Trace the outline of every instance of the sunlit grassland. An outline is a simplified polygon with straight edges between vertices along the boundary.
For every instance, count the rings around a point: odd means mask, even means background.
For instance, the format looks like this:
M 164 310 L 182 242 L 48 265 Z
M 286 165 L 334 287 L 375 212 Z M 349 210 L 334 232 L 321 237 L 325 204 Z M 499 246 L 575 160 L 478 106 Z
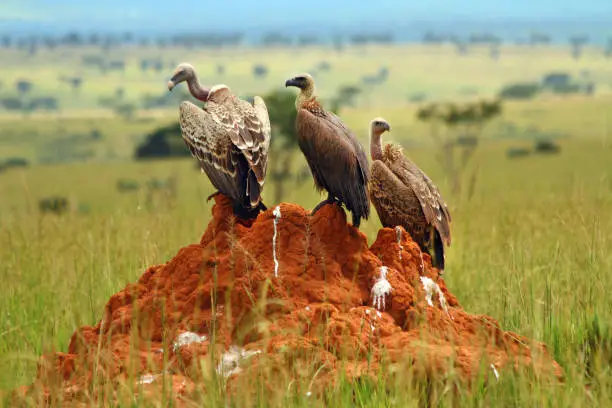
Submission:
M 0 249 L 2 285 L 0 289 L 0 385 L 4 390 L 31 381 L 37 356 L 47 349 L 65 350 L 69 337 L 77 326 L 96 323 L 109 296 L 137 279 L 146 266 L 167 261 L 181 246 L 198 241 L 210 215 L 210 204 L 204 200 L 211 191 L 208 181 L 195 170 L 190 160 L 174 160 L 148 163 L 94 164 L 37 167 L 0 174 L 2 188 Z M 479 169 L 473 196 L 456 198 L 448 197 L 455 221 L 446 277 L 449 287 L 469 312 L 497 317 L 503 327 L 545 342 L 566 370 L 570 382 L 562 398 L 583 398 L 573 387 L 582 387 L 584 368 L 579 361 L 586 328 L 596 315 L 608 322 L 612 314 L 607 294 L 612 288 L 609 272 L 612 261 L 608 248 L 612 243 L 612 217 L 607 209 L 612 208 L 612 149 L 600 140 L 563 140 L 561 155 L 508 160 L 502 155 L 507 142 L 486 142 L 475 159 Z M 119 194 L 115 189 L 116 179 L 127 176 L 143 182 L 154 176 L 163 177 L 173 174 L 179 178 L 177 199 L 160 196 L 149 202 L 142 192 Z M 66 195 L 89 206 L 88 212 L 61 216 L 41 216 L 36 209 L 37 198 L 52 194 Z M 446 186 L 429 147 L 411 149 L 411 155 L 447 193 Z M 319 200 L 309 180 L 287 194 L 285 199 L 311 208 Z M 375 214 L 362 228 L 372 242 L 380 225 Z M 529 390 L 525 387 L 515 397 L 524 402 Z M 272 182 L 266 188 L 266 197 L 273 197 Z M 611 385 L 607 375 L 603 383 Z M 503 398 L 512 398 L 498 390 Z
M 598 92 L 610 93 L 612 84 L 610 62 L 599 48 L 588 48 L 579 60 L 572 59 L 568 46 L 532 47 L 502 46 L 499 60 L 489 58 L 487 47 L 472 47 L 467 55 L 459 55 L 453 46 L 427 46 L 413 45 L 346 47 L 341 53 L 330 47 L 282 48 L 266 48 L 244 47 L 222 49 L 146 48 L 131 46 L 116 48 L 106 53 L 97 48 L 88 47 L 62 48 L 51 51 L 42 49 L 34 56 L 14 50 L 0 50 L 0 76 L 4 85 L 0 91 L 0 95 L 15 95 L 13 83 L 22 77 L 34 82 L 33 95 L 52 95 L 58 97 L 63 108 L 68 110 L 96 107 L 100 97 L 111 97 L 119 86 L 124 88 L 128 100 L 139 103 L 145 95 L 159 95 L 166 91 L 165 85 L 176 63 L 188 60 L 198 68 L 203 82 L 207 84 L 224 83 L 240 94 L 264 94 L 275 88 L 283 87 L 286 77 L 299 72 L 308 71 L 315 73 L 319 92 L 322 97 L 331 97 L 342 85 L 358 85 L 366 92 L 359 102 L 371 106 L 394 106 L 405 103 L 410 95 L 425 94 L 430 100 L 496 94 L 505 84 L 513 82 L 538 81 L 546 72 L 567 72 L 579 78 L 587 71 L 590 78 L 598 84 Z M 124 72 L 102 72 L 96 68 L 83 65 L 82 57 L 95 55 L 111 60 L 123 60 L 127 64 Z M 361 81 L 364 76 L 375 74 L 382 66 L 389 69 L 389 79 L 380 85 L 363 85 Z M 164 64 L 162 72 L 140 72 L 141 58 L 160 58 Z M 58 81 L 61 76 L 83 76 L 83 86 L 75 93 L 66 83 Z M 268 68 L 267 76 L 259 78 L 253 77 L 253 66 L 261 63 Z M 317 69 L 318 64 L 324 61 L 331 65 L 328 72 Z M 217 65 L 223 65 L 226 71 L 221 75 L 217 73 Z
M 365 144 L 368 121 L 375 116 L 385 116 L 394 128 L 386 139 L 403 144 L 407 153 L 440 186 L 453 214 L 453 241 L 447 257 L 446 283 L 467 311 L 497 318 L 503 327 L 544 342 L 566 371 L 566 382 L 552 388 L 523 377 L 502 373 L 502 382 L 471 394 L 466 391 L 459 402 L 476 406 L 578 406 L 609 405 L 612 382 L 606 360 L 594 370 L 599 384 L 587 392 L 582 345 L 595 315 L 604 323 L 612 320 L 612 304 L 607 296 L 612 290 L 612 209 L 612 131 L 610 124 L 612 75 L 609 64 L 596 50 L 589 50 L 579 62 L 570 58 L 568 49 L 503 47 L 500 61 L 487 60 L 484 48 L 461 58 L 449 47 L 402 46 L 346 50 L 342 55 L 330 49 L 250 49 L 211 51 L 164 50 L 165 61 L 189 60 L 200 67 L 204 81 L 225 82 L 241 94 L 266 93 L 282 85 L 288 75 L 314 67 L 318 61 L 330 61 L 333 70 L 316 75 L 321 96 L 330 98 L 339 86 L 355 82 L 384 65 L 390 67 L 389 81 L 358 98 L 358 107 L 344 109 L 340 114 Z M 109 58 L 127 58 L 128 71 L 104 75 L 79 66 L 81 55 L 93 52 L 89 48 L 63 54 L 43 52 L 34 57 L 12 54 L 0 68 L 5 95 L 11 92 L 6 86 L 18 77 L 29 76 L 35 81 L 35 93 L 51 92 L 60 96 L 67 107 L 57 114 L 0 114 L 0 158 L 25 157 L 33 164 L 26 169 L 10 169 L 0 174 L 0 391 L 31 382 L 39 355 L 49 349 L 66 350 L 69 338 L 77 327 L 98 322 L 107 298 L 138 278 L 147 266 L 162 263 L 174 256 L 180 247 L 198 241 L 209 220 L 211 204 L 205 200 L 212 191 L 209 181 L 195 169 L 192 159 L 134 162 L 128 160 L 145 133 L 176 120 L 176 109 L 139 113 L 133 122 L 112 117 L 110 112 L 94 106 L 99 97 L 111 95 L 117 86 L 125 86 L 127 97 L 136 101 L 146 93 L 165 93 L 166 74 L 141 74 L 137 68 L 138 58 L 163 52 L 153 49 L 115 50 Z M 465 88 L 476 88 L 480 95 L 492 95 L 506 82 L 535 79 L 547 71 L 568 71 L 576 75 L 587 68 L 599 82 L 601 94 L 591 97 L 543 97 L 532 101 L 505 103 L 503 116 L 485 127 L 483 142 L 468 170 L 476 170 L 474 193 L 451 196 L 429 136 L 430 127 L 415 121 L 416 105 L 405 102 L 408 94 L 424 92 L 440 98 L 466 96 Z M 361 385 L 340 389 L 329 406 L 355 406 L 353 396 L 365 406 L 416 406 L 416 395 L 401 382 L 371 387 Z M 86 143 L 95 153 L 90 163 L 39 165 L 50 143 L 70 135 L 85 136 L 98 129 L 103 137 Z M 508 147 L 533 145 L 530 129 L 558 135 L 559 155 L 537 155 L 511 160 L 503 154 Z M 175 198 L 159 190 L 149 197 L 145 189 L 120 194 L 115 185 L 119 179 L 132 179 L 144 186 L 151 178 L 165 179 L 175 176 L 178 184 Z M 70 197 L 75 211 L 60 217 L 38 213 L 38 199 L 54 195 Z M 286 190 L 284 200 L 312 208 L 320 198 L 309 179 Z M 78 95 L 56 81 L 57 75 L 82 73 L 86 79 Z M 372 217 L 361 228 L 372 243 L 380 226 L 373 208 Z M 288 406 L 312 406 L 305 398 L 284 400 L 276 395 L 269 405 Z M 254 80 L 251 73 L 253 63 L 266 63 L 270 70 L 266 79 Z M 268 179 L 264 194 L 266 205 L 273 206 L 274 184 Z M 217 63 L 226 64 L 226 75 L 220 78 L 214 72 Z M 503 133 L 507 122 L 519 129 L 513 136 Z M 300 153 L 295 152 L 295 168 L 305 165 Z
M 52 149 L 62 149 L 61 141 L 76 135 L 83 148 L 93 150 L 93 161 L 119 161 L 133 158 L 135 146 L 143 141 L 146 134 L 161 126 L 178 121 L 177 109 L 148 112 L 133 120 L 124 120 L 98 110 L 72 111 L 69 116 L 51 114 L 11 115 L 0 116 L 0 160 L 10 157 L 22 157 L 36 163 Z M 490 139 L 508 138 L 516 145 L 533 143 L 533 136 L 528 134 L 535 129 L 539 132 L 561 138 L 597 139 L 605 145 L 612 142 L 612 119 L 609 114 L 612 109 L 612 94 L 592 98 L 581 96 L 545 98 L 527 102 L 508 102 L 504 104 L 502 117 L 484 128 L 483 137 Z M 341 112 L 343 118 L 363 142 L 367 144 L 369 120 L 381 115 L 392 124 L 393 130 L 388 136 L 389 140 L 401 142 L 408 146 L 432 144 L 429 125 L 418 121 L 416 117 L 418 104 L 403 104 L 396 106 L 385 106 L 346 108 Z M 507 124 L 515 125 L 516 133 L 508 135 L 504 129 Z M 92 131 L 100 131 L 101 137 L 95 140 L 87 140 Z

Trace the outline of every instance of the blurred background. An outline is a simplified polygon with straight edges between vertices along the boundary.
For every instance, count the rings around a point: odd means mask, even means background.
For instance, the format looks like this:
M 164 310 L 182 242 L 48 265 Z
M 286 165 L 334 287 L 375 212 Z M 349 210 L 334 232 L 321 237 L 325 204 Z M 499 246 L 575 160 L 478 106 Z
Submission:
M 88 2 L 68 0 L 3 0 L 0 4 L 0 271 L 4 283 L 0 298 L 0 389 L 28 382 L 35 368 L 33 357 L 48 348 L 64 349 L 75 326 L 96 322 L 107 297 L 138 277 L 147 265 L 164 262 L 182 246 L 197 241 L 205 229 L 212 204 L 204 200 L 213 190 L 183 144 L 177 122 L 179 102 L 191 99 L 183 84 L 169 94 L 166 84 L 178 62 L 192 62 L 205 86 L 224 83 L 244 99 L 258 94 L 266 100 L 273 125 L 273 142 L 263 200 L 269 207 L 287 200 L 311 209 L 320 200 L 293 133 L 295 91 L 284 89 L 284 80 L 305 70 L 314 76 L 322 103 L 340 115 L 367 147 L 369 121 L 379 115 L 389 120 L 393 130 L 386 139 L 403 146 L 406 153 L 437 183 L 453 214 L 453 244 L 446 259 L 448 284 L 467 309 L 496 316 L 504 327 L 550 343 L 559 362 L 572 361 L 579 353 L 574 329 L 598 314 L 611 315 L 605 299 L 612 286 L 607 272 L 611 266 L 612 155 L 610 118 L 612 114 L 612 2 L 605 0 L 428 1 L 419 3 L 382 0 L 371 2 L 313 0 L 306 2 L 185 0 L 178 2 L 147 0 Z M 372 243 L 380 226 L 375 209 L 362 228 Z

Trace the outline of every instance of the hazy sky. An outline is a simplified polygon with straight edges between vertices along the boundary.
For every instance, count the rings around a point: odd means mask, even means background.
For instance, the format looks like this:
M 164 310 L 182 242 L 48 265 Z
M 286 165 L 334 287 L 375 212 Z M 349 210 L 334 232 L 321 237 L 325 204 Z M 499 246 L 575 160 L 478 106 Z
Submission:
M 334 27 L 344 28 L 370 22 L 377 28 L 413 21 L 450 21 L 459 20 L 482 21 L 500 21 L 517 20 L 535 22 L 542 20 L 585 20 L 612 21 L 612 0 L 379 0 L 372 1 L 356 0 L 214 0 L 0 0 L 0 20 L 21 20 L 83 28 L 105 26 L 111 29 L 123 29 L 132 26 L 136 29 L 179 29 L 204 31 L 208 28 L 212 30 L 223 29 L 233 30 L 272 27 L 288 27 L 301 23 L 319 24 Z

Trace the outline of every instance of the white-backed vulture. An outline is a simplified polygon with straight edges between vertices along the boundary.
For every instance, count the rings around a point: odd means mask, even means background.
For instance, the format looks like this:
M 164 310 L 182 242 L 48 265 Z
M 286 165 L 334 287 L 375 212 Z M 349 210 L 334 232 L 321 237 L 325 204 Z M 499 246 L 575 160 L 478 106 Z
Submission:
M 417 166 L 404 156 L 401 147 L 389 144 L 382 146 L 381 138 L 383 133 L 390 130 L 390 126 L 383 118 L 376 118 L 370 124 L 370 132 L 372 167 L 372 173 L 369 187 L 372 202 L 384 227 L 391 227 L 402 226 L 419 246 L 423 252 L 427 252 L 432 258 L 432 265 L 442 271 L 445 265 L 444 244 L 451 245 L 451 234 L 450 227 L 451 217 L 448 209 L 435 185 Z
M 325 110 L 314 96 L 315 85 L 312 76 L 308 74 L 302 74 L 286 81 L 285 85 L 297 87 L 300 91 L 296 100 L 297 117 L 296 122 L 296 130 L 299 147 L 306 158 L 318 190 L 325 189 L 328 193 L 328 198 L 320 203 L 313 209 L 312 214 L 316 213 L 324 204 L 338 202 L 345 205 L 348 210 L 352 213 L 353 225 L 359 227 L 361 218 L 369 218 L 369 199 L 367 187 L 369 176 L 369 165 L 363 148 L 349 128 L 334 114 Z
M 261 193 L 264 185 L 267 168 L 267 162 L 271 131 L 267 108 L 262 98 L 255 96 L 253 104 L 234 96 L 226 85 L 215 85 L 209 90 L 204 88 L 199 84 L 195 70 L 190 64 L 183 63 L 178 66 L 172 78 L 168 83 L 169 91 L 185 80 L 192 95 L 205 103 L 203 109 L 187 101 L 180 103 L 179 120 L 183 138 L 194 157 L 198 159 L 202 170 L 209 178 L 211 182 L 218 191 L 232 199 L 236 216 L 245 219 L 255 218 L 260 211 L 267 209 L 262 201 Z

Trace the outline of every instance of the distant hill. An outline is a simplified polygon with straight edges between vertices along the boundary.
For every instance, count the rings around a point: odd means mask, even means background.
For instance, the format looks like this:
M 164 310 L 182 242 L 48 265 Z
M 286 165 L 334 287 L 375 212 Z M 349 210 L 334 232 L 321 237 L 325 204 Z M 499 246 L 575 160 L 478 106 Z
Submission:
M 472 0 L 468 2 L 450 2 L 446 0 L 430 0 L 426 2 L 400 2 L 392 0 L 380 0 L 376 2 L 376 18 L 372 13 L 372 2 L 310 0 L 307 7 L 297 8 L 300 3 L 288 3 L 284 0 L 208 2 L 200 0 L 184 0 L 179 3 L 162 0 L 107 0 L 103 2 L 77 2 L 73 0 L 3 0 L 0 5 L 0 34 L 10 32 L 19 34 L 75 31 L 92 32 L 129 32 L 153 35 L 199 32 L 238 31 L 247 33 L 247 38 L 271 31 L 291 32 L 296 34 L 307 33 L 351 34 L 361 31 L 366 23 L 369 30 L 391 32 L 401 41 L 419 40 L 425 31 L 435 31 L 465 35 L 485 30 L 501 37 L 516 38 L 534 31 L 549 32 L 553 37 L 566 38 L 570 35 L 587 34 L 595 41 L 610 34 L 609 28 L 612 23 L 612 1 L 608 0 L 565 0 L 560 4 L 551 0 L 522 0 L 495 2 L 488 0 Z

